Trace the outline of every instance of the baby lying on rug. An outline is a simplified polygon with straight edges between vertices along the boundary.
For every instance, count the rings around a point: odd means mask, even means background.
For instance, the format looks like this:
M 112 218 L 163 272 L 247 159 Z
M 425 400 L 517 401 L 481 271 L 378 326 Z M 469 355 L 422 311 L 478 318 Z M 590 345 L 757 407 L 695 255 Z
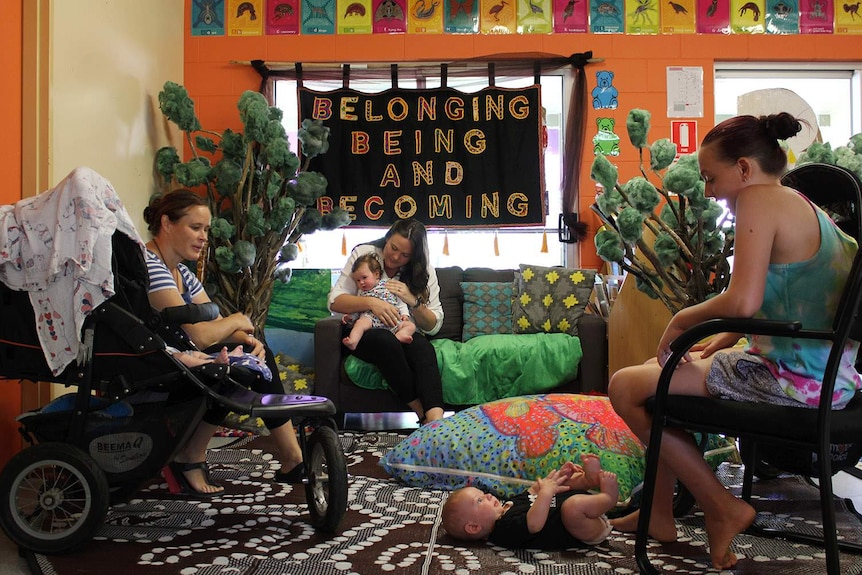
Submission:
M 492 495 L 473 487 L 463 487 L 453 492 L 444 505 L 442 512 L 443 527 L 453 538 L 465 540 L 486 539 L 495 544 L 509 548 L 564 549 L 584 544 L 595 545 L 604 541 L 613 529 L 605 514 L 616 505 L 620 493 L 616 475 L 601 469 L 598 457 L 585 453 L 581 458 L 583 466 L 567 463 L 544 478 L 538 479 L 530 489 L 504 503 Z M 590 493 L 584 490 L 598 488 L 600 493 Z

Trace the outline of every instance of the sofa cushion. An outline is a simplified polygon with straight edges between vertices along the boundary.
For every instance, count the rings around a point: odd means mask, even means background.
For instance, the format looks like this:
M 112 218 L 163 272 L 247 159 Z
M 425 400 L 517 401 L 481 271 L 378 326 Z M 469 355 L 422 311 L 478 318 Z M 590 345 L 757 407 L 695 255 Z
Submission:
M 513 281 L 503 282 L 486 282 L 461 282 L 461 287 L 464 299 L 463 312 L 463 319 L 464 323 L 461 341 L 465 342 L 476 336 L 483 335 L 512 333 L 512 308 L 514 293 Z
M 464 275 L 464 270 L 458 266 L 437 268 L 436 272 L 440 289 L 440 298 L 444 314 L 444 319 L 441 328 L 432 338 L 443 338 L 459 340 L 462 334 L 463 318 L 463 295 L 460 285 Z
M 594 286 L 595 271 L 554 267 L 545 267 L 521 264 L 519 286 L 513 307 L 513 333 L 566 333 L 570 335 L 578 335 L 578 319 L 583 315 Z
M 625 500 L 642 480 L 645 462 L 643 445 L 614 411 L 606 397 L 564 394 L 546 394 L 511 398 L 475 406 L 419 428 L 386 454 L 380 463 L 393 477 L 411 486 L 450 490 L 472 485 L 501 497 L 508 498 L 525 490 L 525 485 L 504 480 L 510 478 L 532 481 L 545 476 L 568 461 L 580 463 L 580 454 L 587 453 L 598 455 L 603 469 L 616 473 L 620 484 L 620 499 Z
M 474 405 L 502 398 L 547 391 L 576 379 L 582 352 L 579 338 L 561 334 L 502 334 L 476 337 L 464 343 L 446 339 L 435 339 L 430 342 L 435 349 L 442 379 L 444 401 L 450 405 Z M 344 362 L 345 373 L 357 386 L 369 389 L 388 389 L 386 383 L 377 367 L 350 354 Z

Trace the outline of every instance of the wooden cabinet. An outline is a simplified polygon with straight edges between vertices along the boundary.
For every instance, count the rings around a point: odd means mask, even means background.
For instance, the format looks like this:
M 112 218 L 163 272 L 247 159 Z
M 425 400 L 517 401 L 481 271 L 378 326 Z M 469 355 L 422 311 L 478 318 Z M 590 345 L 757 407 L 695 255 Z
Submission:
M 636 279 L 629 274 L 624 281 L 611 310 L 608 327 L 609 376 L 622 367 L 639 364 L 654 356 L 660 338 L 672 315 L 660 300 L 653 300 L 636 288 Z

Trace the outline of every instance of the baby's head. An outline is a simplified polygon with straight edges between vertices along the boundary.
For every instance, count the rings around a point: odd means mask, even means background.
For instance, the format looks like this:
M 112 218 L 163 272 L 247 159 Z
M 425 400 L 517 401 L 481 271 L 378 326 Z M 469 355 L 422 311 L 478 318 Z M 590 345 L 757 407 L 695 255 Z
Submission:
M 497 498 L 474 487 L 464 487 L 453 492 L 444 504 L 442 511 L 442 523 L 444 528 L 452 537 L 462 540 L 477 540 L 487 538 L 497 520 L 504 514 L 503 504 Z
M 355 260 L 351 269 L 351 276 L 361 290 L 368 290 L 374 287 L 379 281 L 382 274 L 382 267 L 380 262 L 375 254 L 371 253 L 360 256 Z

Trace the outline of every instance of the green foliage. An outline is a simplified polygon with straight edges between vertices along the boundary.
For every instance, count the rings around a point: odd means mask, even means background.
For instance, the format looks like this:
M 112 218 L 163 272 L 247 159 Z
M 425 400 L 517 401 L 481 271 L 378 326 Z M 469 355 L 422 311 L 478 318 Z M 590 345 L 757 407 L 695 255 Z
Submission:
M 847 145 L 837 147 L 833 150 L 830 143 L 813 142 L 806 151 L 801 154 L 796 163 L 797 166 L 807 163 L 818 162 L 836 165 L 853 172 L 862 180 L 862 133 L 852 135 Z
M 596 156 L 590 175 L 605 188 L 592 207 L 604 224 L 595 237 L 597 253 L 605 261 L 619 263 L 626 272 L 634 275 L 638 289 L 654 299 L 660 299 L 673 314 L 685 307 L 704 301 L 725 289 L 729 281 L 728 257 L 732 254 L 732 222 L 722 220 L 724 211 L 713 199 L 704 197 L 704 186 L 695 154 L 684 156 L 674 163 L 677 147 L 666 138 L 647 145 L 650 115 L 648 111 L 635 109 L 629 112 L 626 123 L 630 140 L 639 151 L 641 173 L 624 184 L 618 183 L 617 170 L 603 155 Z M 645 170 L 644 149 L 649 153 L 649 173 Z
M 297 257 L 293 250 L 284 248 L 297 242 L 303 234 L 312 233 L 318 229 L 333 229 L 350 224 L 349 214 L 340 208 L 323 215 L 316 208 L 317 200 L 326 193 L 327 180 L 322 174 L 306 171 L 308 159 L 328 150 L 329 129 L 319 121 L 304 120 L 299 133 L 305 159 L 305 165 L 290 148 L 280 110 L 270 106 L 259 92 L 247 91 L 240 96 L 237 107 L 243 127 L 241 133 L 226 128 L 222 133 L 203 130 L 195 114 L 194 104 L 184 86 L 167 81 L 159 95 L 159 104 L 163 115 L 183 131 L 191 157 L 184 163 L 174 147 L 163 148 L 156 153 L 156 168 L 164 191 L 180 186 L 205 189 L 213 216 L 208 257 L 205 268 L 208 293 L 226 315 L 238 311 L 249 315 L 261 336 L 274 282 L 288 280 L 291 275 L 287 262 Z

